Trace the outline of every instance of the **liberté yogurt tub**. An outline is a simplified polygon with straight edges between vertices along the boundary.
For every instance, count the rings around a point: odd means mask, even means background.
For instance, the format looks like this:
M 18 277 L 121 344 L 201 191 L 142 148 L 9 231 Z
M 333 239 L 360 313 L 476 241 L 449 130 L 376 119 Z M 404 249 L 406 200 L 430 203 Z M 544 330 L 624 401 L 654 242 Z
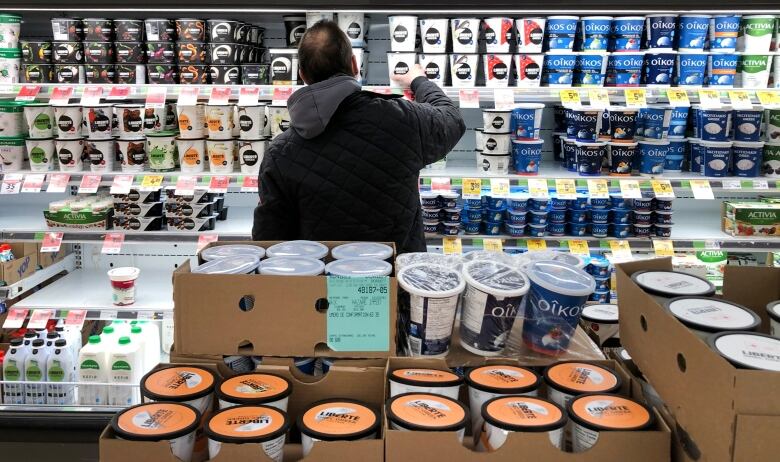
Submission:
M 574 399 L 568 404 L 567 408 L 570 418 L 573 423 L 572 442 L 572 448 L 574 453 L 583 452 L 595 445 L 601 431 L 637 431 L 648 430 L 654 425 L 655 417 L 647 406 L 631 399 L 614 394 L 589 394 Z
M 737 368 L 780 372 L 780 339 L 768 335 L 750 332 L 725 332 L 708 337 L 708 343 L 711 348 Z
M 274 257 L 306 257 L 316 259 L 321 259 L 328 255 L 328 247 L 318 242 L 300 240 L 288 241 L 274 245 L 268 248 L 266 253 L 269 258 Z
M 325 266 L 325 272 L 327 275 L 351 277 L 366 277 L 389 276 L 392 271 L 392 265 L 383 260 L 368 258 L 345 258 L 331 262 Z
M 557 404 L 564 407 L 575 397 L 587 393 L 612 393 L 618 391 L 621 385 L 621 378 L 608 368 L 591 363 L 575 361 L 567 361 L 554 364 L 545 369 L 543 375 L 548 388 L 548 397 Z
M 770 319 L 770 335 L 780 338 L 780 300 L 771 302 L 767 306 L 767 313 Z
M 286 434 L 290 426 L 289 418 L 285 412 L 269 406 L 253 405 L 251 406 L 237 406 L 222 410 L 213 415 L 206 424 L 204 429 L 208 439 L 208 446 L 209 458 L 213 459 L 219 454 L 223 443 L 238 444 L 251 444 L 259 446 L 258 452 L 262 451 L 267 457 L 276 462 L 282 462 Z
M 140 384 L 142 396 L 148 400 L 158 402 L 166 401 L 190 405 L 201 413 L 205 412 L 211 408 L 216 379 L 215 374 L 207 369 L 195 366 L 170 366 L 147 373 L 141 380 Z
M 317 402 L 310 407 L 297 419 L 297 425 L 301 432 L 301 439 L 304 458 L 308 455 L 315 443 L 322 441 L 350 441 L 375 439 L 380 425 L 379 415 L 376 411 L 360 401 L 348 399 L 333 399 Z
M 699 296 L 708 297 L 715 294 L 715 286 L 707 280 L 696 276 L 681 272 L 662 270 L 648 270 L 644 271 L 639 271 L 631 275 L 631 279 L 641 288 L 646 292 L 651 295 L 662 304 L 672 298 L 684 296 Z
M 255 273 L 260 261 L 257 255 L 243 254 L 245 255 L 237 255 L 229 257 L 218 258 L 204 263 L 192 269 L 192 273 L 201 274 L 248 274 Z
M 757 314 L 745 307 L 728 301 L 707 297 L 680 297 L 669 300 L 664 307 L 677 319 L 699 337 L 705 340 L 713 333 L 729 331 L 753 331 L 760 325 L 761 319 Z
M 479 437 L 476 446 L 477 452 L 492 452 L 503 446 L 510 432 L 547 432 L 550 440 L 554 447 L 562 448 L 564 428 L 567 421 L 566 415 L 560 406 L 544 399 L 526 396 L 506 396 L 494 398 L 484 404 L 482 408 L 482 416 L 485 422 L 484 428 Z
M 203 250 L 200 255 L 205 261 L 209 261 L 242 255 L 251 255 L 256 256 L 261 260 L 265 255 L 265 251 L 262 247 L 253 245 L 238 244 L 236 245 L 228 245 L 214 246 Z
M 481 432 L 484 421 L 482 417 L 482 410 L 483 404 L 492 399 L 498 397 L 514 395 L 536 396 L 541 379 L 537 373 L 527 368 L 509 365 L 489 365 L 471 369 L 467 372 L 465 377 L 469 391 L 469 398 L 473 435 L 478 436 Z
M 344 244 L 336 247 L 330 252 L 334 259 L 356 258 L 371 258 L 381 260 L 386 260 L 392 258 L 393 254 L 393 248 L 387 245 L 379 243 L 363 243 L 359 242 L 355 243 Z
M 185 404 L 168 402 L 149 403 L 133 406 L 121 411 L 115 415 L 111 422 L 111 426 L 117 437 L 124 440 L 153 442 L 160 441 L 168 441 L 173 455 L 183 462 L 191 462 L 195 440 L 195 434 L 201 418 L 201 412 L 191 406 Z
M 392 397 L 406 393 L 424 393 L 444 396 L 456 400 L 458 399 L 460 387 L 463 383 L 463 379 L 458 375 L 448 371 L 432 369 L 414 368 L 407 368 L 405 369 L 397 369 L 388 374 L 388 378 L 390 385 L 390 396 Z
M 292 392 L 292 384 L 285 378 L 274 374 L 253 372 L 236 375 L 223 381 L 216 390 L 220 410 L 235 406 L 248 405 L 263 405 L 286 411 L 289 397 Z
M 467 421 L 467 411 L 464 405 L 457 401 L 443 396 L 421 393 L 406 393 L 390 398 L 385 405 L 387 414 L 392 430 L 410 431 L 456 432 L 458 440 L 462 442 Z
M 293 256 L 280 256 L 266 259 L 261 262 L 258 269 L 261 275 L 296 276 L 314 276 L 321 275 L 325 269 L 325 265 L 321 260 L 307 257 Z M 269 254 L 271 249 L 268 248 Z

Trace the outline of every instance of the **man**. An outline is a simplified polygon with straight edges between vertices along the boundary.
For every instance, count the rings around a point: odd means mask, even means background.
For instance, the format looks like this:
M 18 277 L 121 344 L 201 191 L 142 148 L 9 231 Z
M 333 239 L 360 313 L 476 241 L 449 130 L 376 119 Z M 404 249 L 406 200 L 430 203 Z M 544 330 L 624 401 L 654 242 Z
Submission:
M 254 240 L 288 240 L 297 239 L 395 242 L 399 252 L 426 251 L 418 188 L 419 171 L 426 165 L 442 159 L 456 144 L 466 129 L 458 108 L 438 87 L 425 78 L 420 67 L 416 66 L 395 81 L 412 89 L 416 102 L 411 102 L 397 96 L 389 96 L 363 91 L 355 78 L 359 71 L 348 39 L 333 21 L 320 21 L 305 33 L 299 46 L 299 73 L 308 86 L 295 92 L 288 101 L 292 127 L 276 138 L 267 148 L 259 173 L 260 203 L 255 211 L 253 234 Z

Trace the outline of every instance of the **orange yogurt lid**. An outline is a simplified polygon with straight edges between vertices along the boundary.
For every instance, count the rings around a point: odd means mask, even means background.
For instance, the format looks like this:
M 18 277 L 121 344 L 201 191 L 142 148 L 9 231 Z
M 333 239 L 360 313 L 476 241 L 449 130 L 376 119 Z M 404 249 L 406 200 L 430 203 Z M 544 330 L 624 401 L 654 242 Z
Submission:
M 411 430 L 434 431 L 453 431 L 462 429 L 466 422 L 467 411 L 461 403 L 446 397 L 424 393 L 406 393 L 395 396 L 388 401 L 387 408 L 390 420 L 402 427 Z
M 155 402 L 133 406 L 120 412 L 112 419 L 111 426 L 120 438 L 130 440 L 155 441 L 173 439 L 190 433 L 196 429 L 201 417 L 200 412 L 191 406 L 177 403 Z
M 573 421 L 583 426 L 597 430 L 640 430 L 648 427 L 654 422 L 654 416 L 646 406 L 628 398 L 613 394 L 589 394 L 574 399 L 568 404 L 569 413 Z
M 505 430 L 516 431 L 549 431 L 563 427 L 567 420 L 562 408 L 548 400 L 526 396 L 506 396 L 492 399 L 483 404 L 482 415 L 485 420 L 495 426 Z
M 318 402 L 307 409 L 298 419 L 298 426 L 301 432 L 313 438 L 326 441 L 341 440 L 354 440 L 361 439 L 377 432 L 380 422 L 378 413 L 360 401 L 345 399 L 335 399 Z
M 222 400 L 235 403 L 258 404 L 277 401 L 289 396 L 292 392 L 292 388 L 290 382 L 283 377 L 276 375 L 265 373 L 258 373 L 252 372 L 234 376 L 223 381 L 219 386 L 217 390 L 218 398 Z
M 433 369 L 413 368 L 415 369 L 398 369 L 390 373 L 390 379 L 399 383 L 413 386 L 446 387 L 459 385 L 463 382 L 462 378 L 452 372 Z
M 209 420 L 205 429 L 206 433 L 210 439 L 228 443 L 240 443 L 269 441 L 285 434 L 290 426 L 287 414 L 277 409 L 267 406 L 250 406 L 236 406 L 221 411 L 213 415 Z
M 504 394 L 511 393 L 522 393 L 536 389 L 539 385 L 540 379 L 539 375 L 532 370 L 520 367 L 508 365 L 490 365 L 471 369 L 466 375 L 466 380 L 469 386 L 487 392 L 500 392 Z
M 215 376 L 211 371 L 195 366 L 173 366 L 151 372 L 142 378 L 141 383 L 142 395 L 156 401 L 189 401 L 212 393 L 215 382 Z
M 604 367 L 584 362 L 569 361 L 571 362 L 562 362 L 549 366 L 544 372 L 544 376 L 548 385 L 558 390 L 568 393 L 578 394 L 598 392 L 605 393 L 616 391 L 620 386 L 621 382 L 619 377 L 612 371 Z

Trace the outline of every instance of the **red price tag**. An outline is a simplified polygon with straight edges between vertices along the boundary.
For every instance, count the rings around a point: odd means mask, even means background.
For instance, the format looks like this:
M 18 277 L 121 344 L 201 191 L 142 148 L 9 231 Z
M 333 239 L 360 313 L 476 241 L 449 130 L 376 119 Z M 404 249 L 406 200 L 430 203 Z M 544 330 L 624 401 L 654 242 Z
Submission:
M 161 108 L 165 106 L 167 91 L 167 87 L 156 86 L 148 87 L 147 93 L 146 102 L 145 106 L 149 108 Z
M 253 106 L 258 104 L 259 99 L 260 87 L 241 87 L 239 92 L 238 105 L 241 106 Z
M 120 253 L 121 248 L 125 238 L 125 236 L 123 233 L 113 232 L 106 234 L 101 251 L 102 254 L 116 254 Z
M 45 253 L 50 252 L 58 252 L 61 246 L 63 238 L 63 232 L 45 232 L 44 236 L 40 251 Z
M 112 86 L 108 96 L 107 95 L 106 99 L 113 100 L 126 99 L 131 93 L 131 87 L 127 86 Z
M 175 195 L 184 196 L 193 196 L 196 183 L 197 179 L 195 176 L 179 176 L 176 183 L 175 188 Z
M 22 85 L 15 99 L 16 101 L 20 101 L 29 102 L 34 101 L 39 93 L 41 88 L 39 85 Z
M 67 315 L 63 324 L 67 327 L 74 327 L 81 330 L 86 318 L 87 312 L 86 310 L 70 310 Z
M 49 100 L 50 105 L 63 105 L 68 103 L 74 91 L 73 87 L 55 87 L 52 91 Z
M 182 106 L 193 106 L 197 104 L 200 88 L 196 86 L 184 86 L 180 91 L 177 102 L 177 105 Z
M 22 187 L 21 192 L 26 193 L 37 193 L 41 191 L 43 182 L 44 182 L 45 174 L 30 174 L 25 177 Z
M 80 104 L 83 106 L 93 106 L 99 103 L 103 95 L 103 87 L 99 86 L 86 86 L 83 90 Z
M 70 178 L 70 174 L 49 174 L 49 183 L 46 191 L 49 193 L 63 193 L 66 189 Z
M 78 194 L 92 194 L 96 193 L 99 187 L 102 180 L 102 176 L 95 174 L 85 174 L 82 178 L 78 191 Z
M 286 105 L 287 101 L 293 92 L 292 87 L 286 86 L 279 87 L 274 87 L 273 91 L 272 104 L 275 105 Z
M 197 245 L 196 253 L 198 253 L 205 247 L 210 243 L 218 241 L 218 235 L 214 234 L 200 234 Z
M 22 188 L 23 174 L 5 174 L 2 181 L 2 184 L 0 184 L 0 195 L 19 194 Z
M 111 194 L 129 194 L 132 184 L 134 179 L 132 175 L 116 175 L 113 180 L 110 191 Z
M 3 325 L 3 329 L 16 329 L 21 328 L 28 314 L 28 310 L 22 309 L 10 309 Z
M 259 186 L 258 181 L 258 177 L 253 175 L 245 176 L 242 181 L 241 192 L 258 192 Z
M 230 87 L 213 87 L 210 96 L 208 105 L 227 105 L 229 101 L 232 91 Z
M 450 178 L 444 178 L 438 177 L 431 179 L 431 189 L 435 191 L 450 191 L 451 187 Z
M 479 90 L 465 89 L 459 89 L 459 98 L 460 108 L 474 108 L 478 109 L 480 106 L 480 97 Z
M 209 192 L 216 193 L 226 193 L 230 182 L 230 177 L 226 176 L 212 176 L 210 180 L 209 187 Z
M 54 315 L 54 310 L 34 310 L 32 313 L 27 325 L 27 329 L 39 330 L 45 328 L 48 322 Z

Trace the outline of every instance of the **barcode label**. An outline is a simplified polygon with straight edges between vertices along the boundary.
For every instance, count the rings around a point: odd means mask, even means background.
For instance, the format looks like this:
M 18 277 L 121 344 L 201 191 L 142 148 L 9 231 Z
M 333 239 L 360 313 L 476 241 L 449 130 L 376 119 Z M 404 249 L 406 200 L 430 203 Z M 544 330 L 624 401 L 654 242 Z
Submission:
M 53 21 L 52 24 L 54 39 L 56 40 L 60 40 L 60 38 L 58 37 L 61 33 L 60 25 L 58 21 Z
M 422 354 L 421 350 L 422 344 L 421 339 L 409 336 L 408 338 L 409 340 L 409 344 L 410 352 L 414 355 L 418 355 Z

